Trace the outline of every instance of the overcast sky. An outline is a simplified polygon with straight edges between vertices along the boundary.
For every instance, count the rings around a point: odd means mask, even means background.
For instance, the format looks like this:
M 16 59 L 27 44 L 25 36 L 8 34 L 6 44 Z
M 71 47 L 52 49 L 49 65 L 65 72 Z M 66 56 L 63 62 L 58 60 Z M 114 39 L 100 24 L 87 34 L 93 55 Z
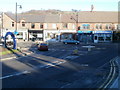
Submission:
M 58 9 L 64 11 L 71 11 L 71 9 L 75 9 L 83 11 L 89 11 L 91 10 L 91 6 L 93 3 L 94 7 L 94 11 L 118 11 L 118 3 L 120 0 L 0 0 L 0 11 L 6 12 L 7 11 L 13 12 L 14 14 L 15 10 L 15 5 L 16 1 L 19 5 L 22 5 L 22 9 L 18 9 L 18 12 L 24 12 L 29 10 L 33 10 L 33 9 L 37 10 L 46 9 L 44 10 L 51 9 Z

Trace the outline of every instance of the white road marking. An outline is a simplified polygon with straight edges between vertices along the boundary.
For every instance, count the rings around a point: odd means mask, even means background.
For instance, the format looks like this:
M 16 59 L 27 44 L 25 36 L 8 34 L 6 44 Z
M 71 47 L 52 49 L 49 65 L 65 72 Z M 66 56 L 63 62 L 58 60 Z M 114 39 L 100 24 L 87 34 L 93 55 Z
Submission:
M 18 76 L 24 74 L 31 73 L 28 71 L 22 71 L 24 72 L 20 72 L 13 74 L 1 77 L 0 76 L 0 80 L 3 79 L 15 76 Z
M 53 67 L 64 63 L 67 61 L 59 61 L 56 63 L 52 62 L 55 64 L 49 63 L 51 64 L 46 64 L 48 65 L 44 67 L 47 68 Z
M 68 56 L 64 59 L 74 59 L 80 56 Z
M 70 83 L 67 84 L 62 86 L 59 88 L 63 88 L 72 84 Z
M 81 64 L 81 66 L 90 66 L 87 64 Z

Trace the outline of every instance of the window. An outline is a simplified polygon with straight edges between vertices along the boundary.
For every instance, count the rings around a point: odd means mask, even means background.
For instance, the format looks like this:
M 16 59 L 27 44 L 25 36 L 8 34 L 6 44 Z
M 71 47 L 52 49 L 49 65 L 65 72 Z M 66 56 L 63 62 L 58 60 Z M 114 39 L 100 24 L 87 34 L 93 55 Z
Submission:
M 17 36 L 18 39 L 23 39 L 23 32 L 19 32 L 19 34 Z
M 82 25 L 83 29 L 90 29 L 90 25 L 88 24 L 84 24 Z
M 102 29 L 102 25 L 100 25 L 100 29 Z
M 25 27 L 25 22 L 22 22 L 22 27 Z
M 120 29 L 120 24 L 118 24 L 117 27 L 117 29 Z
M 52 24 L 52 28 L 55 29 L 56 29 L 56 24 Z
M 73 29 L 75 29 L 75 24 L 73 24 Z
M 12 22 L 12 27 L 14 27 L 14 22 Z
M 43 24 L 40 24 L 40 28 L 43 29 Z
M 106 29 L 111 29 L 111 25 L 107 24 L 106 27 Z
M 33 22 L 31 25 L 31 28 L 35 28 L 35 24 Z
M 48 25 L 46 22 L 44 25 L 44 29 L 47 29 Z
M 68 27 L 67 23 L 63 23 L 63 28 L 67 28 Z
M 102 25 L 100 24 L 96 24 L 96 29 L 102 29 Z
M 98 23 L 96 26 L 96 29 L 99 29 Z

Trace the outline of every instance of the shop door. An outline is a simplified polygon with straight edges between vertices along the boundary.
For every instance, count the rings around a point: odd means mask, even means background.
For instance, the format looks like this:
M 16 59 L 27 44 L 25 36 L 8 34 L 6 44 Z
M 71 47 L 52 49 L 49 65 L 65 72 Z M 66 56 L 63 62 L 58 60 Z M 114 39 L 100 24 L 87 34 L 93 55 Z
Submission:
M 94 36 L 94 43 L 98 43 L 98 36 L 96 36 L 98 35 Z

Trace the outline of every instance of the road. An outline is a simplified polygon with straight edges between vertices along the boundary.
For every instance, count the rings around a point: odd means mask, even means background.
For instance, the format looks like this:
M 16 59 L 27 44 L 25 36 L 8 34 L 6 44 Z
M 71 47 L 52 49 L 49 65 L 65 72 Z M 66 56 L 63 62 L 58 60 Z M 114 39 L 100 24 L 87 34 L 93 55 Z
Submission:
M 109 73 L 110 69 L 110 62 L 108 62 L 117 56 L 118 56 L 118 44 L 107 43 L 103 44 L 91 44 L 95 46 L 91 51 L 87 51 L 87 50 L 88 49 L 81 47 L 86 45 L 85 44 L 81 44 L 77 45 L 71 44 L 65 45 L 61 43 L 57 43 L 59 44 L 50 44 L 49 47 L 49 51 L 38 51 L 36 46 L 32 46 L 29 44 L 28 50 L 30 50 L 33 52 L 32 54 L 27 56 L 9 60 L 4 61 L 0 62 L 2 63 L 2 82 L 3 88 L 99 88 L 100 86 L 104 81 Z M 74 55 L 72 54 L 74 49 L 78 49 L 78 55 Z

